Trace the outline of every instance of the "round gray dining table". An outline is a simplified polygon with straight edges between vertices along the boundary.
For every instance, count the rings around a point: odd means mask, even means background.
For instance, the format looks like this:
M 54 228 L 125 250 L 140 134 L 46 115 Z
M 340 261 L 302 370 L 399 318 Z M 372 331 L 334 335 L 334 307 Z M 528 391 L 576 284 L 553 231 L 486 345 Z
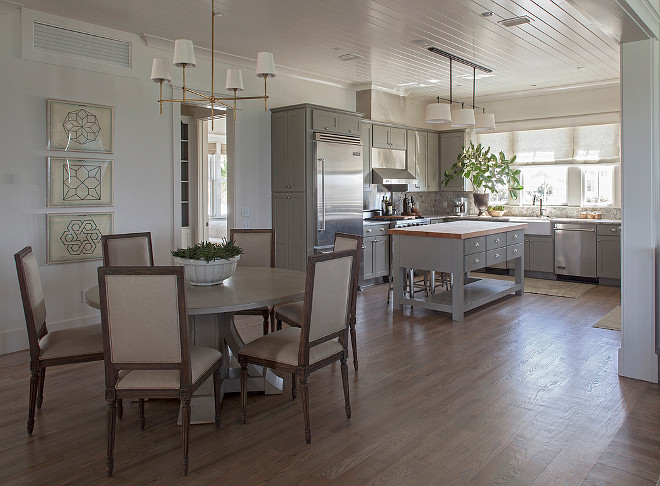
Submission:
M 222 392 L 240 392 L 240 369 L 231 365 L 230 353 L 235 356 L 245 343 L 234 326 L 234 312 L 244 310 L 271 306 L 302 299 L 304 295 L 305 283 L 305 273 L 297 271 L 266 267 L 237 267 L 234 274 L 221 284 L 210 286 L 193 286 L 186 282 L 186 301 L 189 318 L 190 345 L 216 348 L 222 352 L 224 378 Z M 198 388 L 191 402 L 191 423 L 210 423 L 214 421 L 213 379 L 209 379 Z M 249 365 L 248 391 L 263 391 L 267 394 L 281 393 L 284 381 L 269 369 Z M 99 287 L 95 286 L 85 292 L 85 298 L 88 305 L 95 308 L 100 308 Z

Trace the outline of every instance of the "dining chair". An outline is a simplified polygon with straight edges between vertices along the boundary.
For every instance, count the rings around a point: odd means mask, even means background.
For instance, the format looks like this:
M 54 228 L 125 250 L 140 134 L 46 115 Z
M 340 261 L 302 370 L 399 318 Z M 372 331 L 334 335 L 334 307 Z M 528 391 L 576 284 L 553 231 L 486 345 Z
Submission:
M 153 254 L 151 236 L 151 232 L 143 232 L 139 233 L 131 233 L 107 235 L 102 235 L 101 240 L 104 266 L 154 266 Z
M 182 415 L 183 475 L 187 475 L 191 399 L 194 392 L 205 381 L 213 375 L 215 402 L 215 419 L 216 429 L 220 427 L 220 392 L 222 384 L 221 367 L 221 354 L 217 349 L 189 346 L 183 267 L 160 266 L 156 267 L 99 267 L 98 272 L 104 354 L 107 412 L 107 458 L 106 465 L 108 476 L 112 475 L 114 464 L 114 453 L 116 405 L 118 399 L 175 398 L 180 399 Z
M 345 250 L 308 257 L 303 315 L 300 327 L 289 327 L 258 338 L 245 345 L 238 353 L 238 359 L 241 369 L 241 402 L 243 423 L 247 422 L 247 365 L 252 364 L 292 373 L 292 397 L 296 399 L 298 378 L 301 389 L 306 442 L 311 444 L 311 431 L 309 413 L 309 395 L 307 381 L 311 373 L 336 361 L 340 360 L 346 415 L 349 420 L 351 415 L 348 382 L 347 349 L 349 321 L 357 294 L 359 269 L 358 250 Z
M 278 331 L 282 328 L 282 322 L 286 323 L 290 326 L 299 327 L 302 321 L 303 309 L 303 301 L 299 301 L 275 307 L 274 313 Z M 358 250 L 358 266 L 360 265 L 362 242 L 362 236 L 342 233 L 335 233 L 334 247 L 334 251 L 351 250 Z M 350 330 L 351 344 L 353 355 L 354 370 L 358 371 L 358 359 L 356 337 L 356 308 L 357 300 L 356 298 L 351 309 Z
M 14 255 L 27 329 L 30 358 L 29 402 L 27 428 L 28 435 L 33 433 L 35 419 L 35 408 L 42 409 L 45 375 L 47 367 L 101 360 L 103 359 L 103 347 L 101 325 L 97 324 L 48 332 L 46 321 L 46 309 L 44 295 L 37 260 L 29 245 Z
M 236 229 L 230 229 L 230 238 L 235 244 L 244 250 L 236 266 L 251 267 L 275 267 L 275 229 Z M 268 334 L 269 324 L 270 319 L 272 331 L 275 325 L 271 315 L 273 310 L 269 306 L 260 308 L 244 310 L 235 312 L 235 315 L 260 315 L 263 319 L 263 335 Z

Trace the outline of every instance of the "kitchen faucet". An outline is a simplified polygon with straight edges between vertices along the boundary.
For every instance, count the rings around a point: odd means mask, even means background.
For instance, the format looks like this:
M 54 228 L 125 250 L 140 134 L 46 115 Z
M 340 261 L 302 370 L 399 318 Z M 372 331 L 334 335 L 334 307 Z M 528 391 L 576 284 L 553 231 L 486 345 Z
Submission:
M 542 217 L 543 217 L 543 199 L 540 195 L 539 197 L 539 216 Z M 533 197 L 533 205 L 535 205 L 537 197 L 535 194 Z

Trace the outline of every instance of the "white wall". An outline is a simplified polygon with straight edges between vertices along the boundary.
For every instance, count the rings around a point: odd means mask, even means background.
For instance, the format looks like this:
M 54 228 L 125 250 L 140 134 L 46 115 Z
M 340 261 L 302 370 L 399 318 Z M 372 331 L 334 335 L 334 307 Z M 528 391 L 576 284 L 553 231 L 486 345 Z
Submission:
M 91 72 L 20 59 L 20 10 L 0 15 L 0 62 L 4 69 L 0 81 L 0 144 L 3 148 L 0 157 L 0 220 L 3 229 L 0 247 L 0 354 L 26 348 L 27 343 L 25 326 L 13 257 L 13 253 L 30 244 L 38 257 L 46 299 L 49 326 L 53 329 L 98 322 L 98 314 L 80 301 L 80 291 L 95 285 L 98 261 L 52 265 L 45 265 L 46 212 L 59 212 L 46 206 L 46 99 L 53 98 L 110 105 L 115 107 L 115 151 L 108 157 L 115 160 L 114 228 L 116 233 L 147 230 L 152 232 L 156 264 L 170 264 L 169 252 L 172 240 L 173 198 L 172 107 L 165 105 L 163 116 L 159 116 L 157 103 L 158 87 L 150 81 L 151 58 L 155 56 L 172 57 L 170 52 L 148 48 L 138 36 L 133 35 L 134 62 L 141 73 L 138 79 Z M 270 190 L 270 115 L 259 101 L 241 102 L 236 128 L 236 207 L 250 206 L 252 227 L 271 227 Z M 269 81 L 270 107 L 309 102 L 345 109 L 354 109 L 355 91 L 279 76 Z M 198 66 L 186 76 L 192 86 L 207 90 L 210 76 L 209 62 L 200 58 Z M 263 88 L 263 81 L 244 69 L 245 93 L 259 93 Z M 227 65 L 216 65 L 216 78 L 223 77 Z

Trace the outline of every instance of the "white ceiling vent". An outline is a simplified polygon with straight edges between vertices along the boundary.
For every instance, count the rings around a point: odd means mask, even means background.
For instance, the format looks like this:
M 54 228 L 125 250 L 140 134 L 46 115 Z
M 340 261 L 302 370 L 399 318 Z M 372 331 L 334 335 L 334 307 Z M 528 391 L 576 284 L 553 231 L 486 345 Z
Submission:
M 533 20 L 530 17 L 526 16 L 521 16 L 517 17 L 501 20 L 497 22 L 506 27 L 511 27 L 520 25 L 524 24 L 529 23 Z
M 120 40 L 85 32 L 34 21 L 34 49 L 39 51 L 73 57 L 127 68 L 131 69 L 131 41 Z
M 360 59 L 362 56 L 350 53 L 346 53 L 348 54 L 344 54 L 337 57 L 337 59 L 344 61 L 350 61 Z

